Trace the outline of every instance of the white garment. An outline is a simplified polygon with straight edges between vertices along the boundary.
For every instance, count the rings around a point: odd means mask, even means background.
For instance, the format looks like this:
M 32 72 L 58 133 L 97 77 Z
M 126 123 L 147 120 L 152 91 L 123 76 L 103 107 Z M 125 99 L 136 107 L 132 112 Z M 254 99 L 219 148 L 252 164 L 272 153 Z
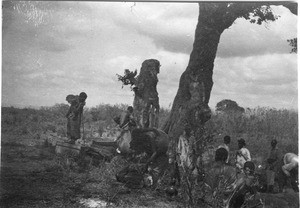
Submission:
M 181 135 L 179 138 L 177 149 L 177 154 L 178 152 L 180 160 L 179 163 L 180 163 L 179 166 L 191 167 L 191 161 L 189 149 L 189 144 L 187 138 L 185 136 Z
M 290 174 L 289 172 L 294 168 L 298 166 L 298 155 L 297 155 L 293 153 L 286 153 L 283 159 L 284 163 L 284 165 L 282 167 L 283 172 L 287 175 L 289 176 Z
M 251 158 L 249 150 L 246 148 L 245 147 L 241 148 L 237 153 L 236 162 L 237 167 L 241 169 L 244 167 L 244 163 L 247 161 L 251 161 Z

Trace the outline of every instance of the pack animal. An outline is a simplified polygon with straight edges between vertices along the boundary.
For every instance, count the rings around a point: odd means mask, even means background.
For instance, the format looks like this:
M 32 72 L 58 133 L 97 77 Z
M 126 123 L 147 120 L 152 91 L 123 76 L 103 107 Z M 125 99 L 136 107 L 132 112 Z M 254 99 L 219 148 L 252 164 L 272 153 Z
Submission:
M 166 133 L 161 130 L 153 128 L 136 128 L 131 131 L 129 130 L 123 130 L 122 134 L 117 143 L 118 149 L 122 154 L 137 154 L 146 153 L 149 158 L 146 163 L 149 163 L 155 160 L 159 155 L 164 154 L 167 152 L 169 143 L 169 137 Z

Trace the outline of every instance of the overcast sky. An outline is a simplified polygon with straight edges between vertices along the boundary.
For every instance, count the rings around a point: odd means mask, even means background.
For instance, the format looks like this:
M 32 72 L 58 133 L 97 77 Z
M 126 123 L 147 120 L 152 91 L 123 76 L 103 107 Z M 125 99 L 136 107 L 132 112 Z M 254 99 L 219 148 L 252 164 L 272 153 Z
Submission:
M 88 95 L 87 106 L 91 107 L 103 103 L 114 104 L 118 103 L 133 104 L 133 92 L 126 86 L 122 89 L 121 83 L 117 81 L 116 74 L 123 74 L 125 68 L 132 70 L 139 70 L 144 60 L 153 58 L 159 60 L 161 64 L 158 87 L 161 107 L 169 107 L 173 101 L 178 88 L 180 75 L 186 69 L 192 47 L 199 9 L 196 3 L 94 2 L 65 2 L 52 1 L 48 2 L 16 3 L 3 2 L 2 59 L 2 106 L 51 106 L 57 103 L 66 103 L 65 99 L 68 94 L 78 94 L 84 90 Z M 297 36 L 297 17 L 282 7 L 273 7 L 274 13 L 281 16 L 277 21 L 259 26 L 239 18 L 233 25 L 222 34 L 218 49 L 213 76 L 214 84 L 209 105 L 214 110 L 216 103 L 224 99 L 230 99 L 235 101 L 242 107 L 255 107 L 259 106 L 280 108 L 297 109 L 298 105 L 297 80 L 297 54 L 290 54 L 291 48 L 286 41 Z

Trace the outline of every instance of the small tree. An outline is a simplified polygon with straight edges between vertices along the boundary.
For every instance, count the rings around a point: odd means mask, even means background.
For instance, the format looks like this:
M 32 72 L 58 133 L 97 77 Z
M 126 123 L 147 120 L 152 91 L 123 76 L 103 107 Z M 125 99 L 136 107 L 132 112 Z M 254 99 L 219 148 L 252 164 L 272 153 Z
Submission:
M 236 112 L 234 113 L 238 112 L 243 113 L 245 112 L 244 108 L 240 107 L 236 102 L 229 99 L 225 99 L 217 103 L 216 107 L 216 111 L 218 112 L 222 112 L 226 113 L 231 112 Z

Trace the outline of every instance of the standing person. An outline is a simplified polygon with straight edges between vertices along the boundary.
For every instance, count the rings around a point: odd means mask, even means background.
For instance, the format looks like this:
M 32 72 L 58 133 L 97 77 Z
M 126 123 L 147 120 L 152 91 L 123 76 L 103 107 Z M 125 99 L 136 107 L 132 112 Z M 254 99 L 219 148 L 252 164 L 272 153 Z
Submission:
M 81 120 L 82 118 L 83 108 L 86 103 L 85 102 L 87 95 L 85 92 L 81 92 L 79 96 L 69 95 L 68 95 L 66 99 L 71 105 L 67 114 L 66 115 L 67 119 L 68 117 L 67 130 L 67 134 L 68 138 L 72 141 L 69 141 L 73 144 L 75 144 L 75 141 L 81 137 L 80 132 Z
M 195 168 L 195 138 L 192 134 L 192 131 L 190 127 L 185 127 L 185 128 L 182 135 L 180 135 L 177 147 L 177 153 L 179 157 L 178 160 L 179 158 L 178 165 L 185 168 L 186 167 L 192 170 Z
M 280 155 L 279 151 L 277 147 L 277 141 L 278 140 L 274 139 L 271 142 L 271 147 L 270 151 L 268 155 L 267 164 L 266 177 L 267 175 L 267 192 L 273 193 L 274 182 L 275 178 L 275 174 L 277 165 L 280 159 Z
M 78 96 L 72 95 L 68 95 L 66 98 L 66 100 L 70 105 L 69 109 L 66 115 L 67 121 L 67 136 L 70 140 L 71 139 L 71 135 L 72 129 L 70 128 L 74 125 L 71 125 L 73 117 L 74 117 L 74 113 L 73 112 L 75 109 L 78 102 L 77 103 L 78 99 Z
M 236 166 L 238 169 L 238 170 L 242 171 L 244 166 L 245 162 L 250 161 L 251 161 L 250 151 L 245 147 L 246 145 L 246 144 L 245 140 L 241 138 L 241 139 L 238 140 L 238 147 L 239 149 L 236 153 Z
M 226 160 L 227 165 L 229 161 L 230 150 L 228 145 L 230 144 L 231 140 L 230 136 L 226 135 L 223 139 L 224 143 L 220 145 L 219 145 L 217 149 L 222 148 L 226 149 L 228 152 L 228 156 Z
M 133 112 L 133 107 L 131 106 L 130 105 L 127 109 L 127 111 L 123 112 L 120 117 L 120 122 L 119 127 L 123 129 L 124 129 L 128 130 L 127 129 L 131 130 L 132 127 L 136 126 L 136 122 L 134 121 Z
M 127 111 L 122 112 L 120 116 L 115 117 L 114 120 L 119 126 L 122 129 L 120 134 L 115 140 L 118 144 L 123 141 L 124 142 L 126 143 L 126 149 L 130 149 L 130 145 L 127 139 L 131 138 L 131 131 L 135 126 L 136 128 L 136 123 L 133 116 L 133 107 L 131 106 L 130 105 L 127 109 Z M 118 148 L 115 150 L 119 153 L 122 151 Z M 125 140 L 123 139 L 126 138 Z

